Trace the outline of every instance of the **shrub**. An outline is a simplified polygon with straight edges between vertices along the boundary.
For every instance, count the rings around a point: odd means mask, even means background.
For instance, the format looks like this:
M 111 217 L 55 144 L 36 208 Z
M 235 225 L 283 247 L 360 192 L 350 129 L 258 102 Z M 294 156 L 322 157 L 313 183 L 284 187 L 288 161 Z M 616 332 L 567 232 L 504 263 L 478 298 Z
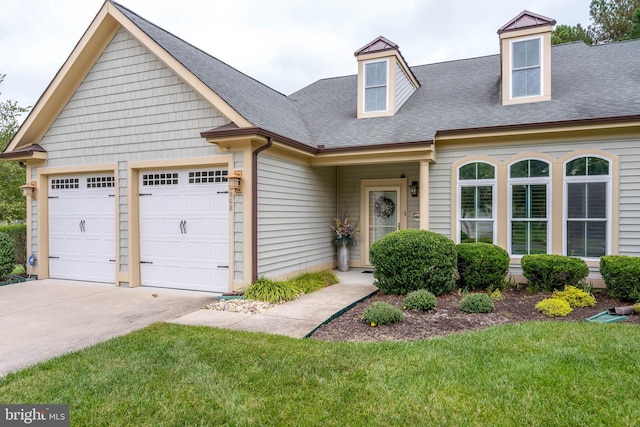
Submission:
M 487 290 L 491 292 L 496 289 L 503 290 L 506 285 L 505 281 L 509 270 L 509 266 L 510 258 L 508 253 L 502 248 L 496 245 L 488 243 L 463 243 L 456 246 L 457 254 L 457 267 L 460 278 L 460 287 L 466 291 L 473 290 Z
M 622 300 L 627 301 L 640 302 L 640 257 L 622 256 L 604 256 L 600 258 L 600 271 L 608 290 L 609 295 Z
M 16 262 L 16 254 L 14 246 L 14 242 L 8 234 L 4 233 L 0 233 L 0 280 L 6 278 L 14 270 Z
M 454 273 L 456 266 L 456 253 L 455 244 L 448 238 L 440 234 L 425 230 L 414 230 L 406 229 L 390 233 L 374 243 L 370 250 L 370 260 L 374 268 L 374 276 L 377 281 L 376 285 L 383 294 L 396 294 L 403 295 L 418 289 L 427 289 L 436 296 L 453 291 L 455 284 Z
M 382 302 L 375 302 L 366 308 L 363 314 L 362 319 L 364 322 L 373 326 L 391 324 L 402 321 L 404 315 L 400 309 L 388 303 Z
M 497 289 L 496 289 L 489 295 L 492 300 L 502 300 L 503 298 L 503 296 L 501 290 Z
M 594 307 L 596 303 L 594 296 L 588 293 L 573 286 L 565 286 L 564 291 L 554 291 L 553 298 L 561 299 L 565 301 L 572 307 Z
M 467 313 L 489 313 L 493 311 L 494 307 L 493 302 L 490 297 L 486 294 L 482 293 L 477 293 L 475 294 L 470 294 L 463 298 L 460 303 L 460 310 Z
M 404 301 L 404 307 L 411 310 L 417 310 L 426 311 L 432 309 L 436 307 L 437 303 L 436 297 L 429 291 L 425 289 L 419 289 L 421 290 L 414 291 L 408 294 Z
M 26 224 L 11 224 L 4 226 L 0 226 L 0 233 L 5 233 L 9 235 L 13 241 L 16 255 L 16 263 L 26 268 L 27 260 L 27 249 L 26 228 Z
M 548 316 L 557 317 L 562 317 L 566 316 L 571 313 L 572 309 L 567 301 L 561 299 L 555 298 L 546 298 L 536 304 L 535 308 L 543 313 Z
M 637 303 L 633 305 L 634 313 L 635 314 L 640 314 L 640 303 Z
M 272 280 L 261 276 L 257 281 L 253 282 L 247 289 L 244 294 L 245 298 L 262 301 L 276 303 L 287 301 L 295 299 L 303 293 L 301 289 L 291 282 L 289 281 L 284 282 Z
M 528 289 L 532 292 L 536 292 L 540 290 L 549 291 L 562 288 L 565 286 L 579 286 L 581 282 L 588 276 L 589 270 L 584 260 L 579 258 L 559 255 L 538 254 L 534 255 L 525 255 L 521 261 L 521 265 L 524 277 L 528 280 Z

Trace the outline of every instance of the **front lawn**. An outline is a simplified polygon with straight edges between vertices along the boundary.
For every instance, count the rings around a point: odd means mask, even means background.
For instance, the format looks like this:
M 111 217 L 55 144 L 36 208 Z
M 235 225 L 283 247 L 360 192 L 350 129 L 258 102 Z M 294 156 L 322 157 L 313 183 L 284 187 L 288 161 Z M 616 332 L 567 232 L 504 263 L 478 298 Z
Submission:
M 634 325 L 558 322 L 537 322 L 495 327 L 485 330 L 423 341 L 376 343 L 343 343 L 303 340 L 260 334 L 158 323 L 145 329 L 39 365 L 0 379 L 0 403 L 57 403 L 70 405 L 71 425 L 157 426 L 270 425 L 366 426 L 413 425 L 491 426 L 532 425 L 556 426 L 582 425 L 635 425 L 640 419 L 640 379 L 637 368 L 640 357 L 640 328 Z

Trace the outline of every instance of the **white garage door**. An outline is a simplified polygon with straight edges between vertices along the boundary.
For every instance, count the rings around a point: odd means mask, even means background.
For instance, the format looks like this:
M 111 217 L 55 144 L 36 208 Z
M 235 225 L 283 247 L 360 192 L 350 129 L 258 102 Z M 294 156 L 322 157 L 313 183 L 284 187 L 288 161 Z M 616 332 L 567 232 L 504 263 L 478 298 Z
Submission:
M 115 185 L 113 173 L 112 174 L 86 175 L 58 176 L 49 178 L 49 276 L 52 278 L 115 283 Z
M 229 205 L 227 175 L 227 169 L 211 168 L 168 171 L 145 171 L 140 174 L 140 241 L 141 285 L 217 292 L 228 291 L 229 251 Z

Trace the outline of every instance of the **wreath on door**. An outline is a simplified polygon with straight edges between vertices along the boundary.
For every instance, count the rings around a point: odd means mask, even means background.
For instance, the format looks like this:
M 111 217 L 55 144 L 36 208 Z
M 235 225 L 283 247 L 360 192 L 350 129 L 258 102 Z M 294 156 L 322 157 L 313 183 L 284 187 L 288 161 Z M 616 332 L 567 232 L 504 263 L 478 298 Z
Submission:
M 392 199 L 382 196 L 378 196 L 375 201 L 374 212 L 377 218 L 387 219 L 393 215 L 395 211 L 395 205 Z

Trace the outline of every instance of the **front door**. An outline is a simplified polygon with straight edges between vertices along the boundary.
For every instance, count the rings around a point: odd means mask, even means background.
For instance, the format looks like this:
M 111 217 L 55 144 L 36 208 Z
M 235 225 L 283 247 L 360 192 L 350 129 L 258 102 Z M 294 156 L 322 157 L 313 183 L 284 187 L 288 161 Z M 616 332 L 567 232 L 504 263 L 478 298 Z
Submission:
M 404 206 L 405 195 L 402 190 L 403 185 L 389 185 L 387 186 L 365 186 L 364 197 L 366 205 L 366 213 L 365 217 L 366 221 L 364 237 L 365 243 L 365 256 L 366 264 L 370 266 L 369 255 L 369 250 L 374 243 L 386 235 L 390 233 L 406 227 L 406 210 Z

